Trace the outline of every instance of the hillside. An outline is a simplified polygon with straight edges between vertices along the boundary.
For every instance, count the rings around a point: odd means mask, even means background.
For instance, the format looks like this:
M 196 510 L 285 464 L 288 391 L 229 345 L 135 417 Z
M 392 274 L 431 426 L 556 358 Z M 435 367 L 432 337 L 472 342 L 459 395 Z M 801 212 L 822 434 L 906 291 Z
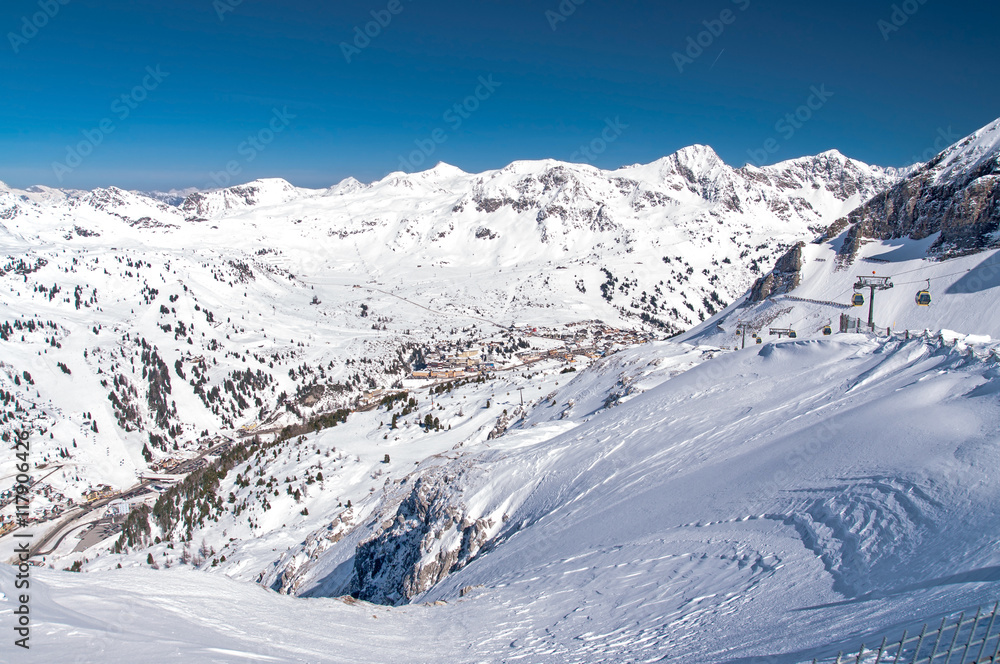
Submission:
M 614 172 L 555 162 L 521 162 L 478 176 L 447 166 L 311 192 L 274 179 L 176 199 L 111 189 L 90 192 L 0 191 L 6 250 L 1 386 L 6 430 L 31 427 L 34 453 L 36 532 L 55 534 L 34 550 L 38 660 L 54 661 L 86 646 L 103 660 L 331 661 L 780 662 L 833 661 L 837 653 L 951 611 L 996 601 L 1000 561 L 995 535 L 998 448 L 998 251 L 989 242 L 944 250 L 940 239 L 967 217 L 928 217 L 922 231 L 871 232 L 862 218 L 891 192 L 915 209 L 932 171 L 940 192 L 958 187 L 996 157 L 987 128 L 922 167 L 902 172 L 866 166 L 833 152 L 768 167 L 731 169 L 704 145 Z M 873 331 L 850 301 L 856 279 L 874 274 L 894 283 L 875 295 Z M 126 517 L 111 516 L 109 499 L 124 500 Z M 927 287 L 932 306 L 918 306 L 913 295 Z M 112 485 L 84 506 L 89 489 Z
M 962 255 L 998 246 L 1000 226 L 1000 119 L 955 144 L 892 187 L 882 192 L 827 230 L 827 237 L 833 238 L 849 225 L 849 230 L 839 252 L 847 259 L 853 258 L 867 239 L 895 239 L 908 238 L 916 241 L 935 236 L 928 248 L 930 253 L 943 257 Z
M 671 661 L 739 662 L 765 656 L 776 662 L 804 662 L 900 630 L 919 618 L 995 599 L 999 553 L 991 531 L 997 497 L 997 378 L 994 364 L 919 340 L 874 341 L 850 334 L 837 340 L 800 340 L 719 356 L 608 409 L 558 418 L 570 398 L 599 394 L 616 384 L 615 374 L 584 373 L 553 396 L 556 402 L 502 438 L 499 447 L 460 453 L 422 481 L 438 483 L 431 503 L 442 520 L 450 509 L 460 518 L 431 522 L 445 548 L 461 523 L 492 518 L 496 536 L 475 558 L 405 607 L 394 609 L 338 600 L 285 598 L 217 575 L 178 570 L 92 572 L 81 576 L 36 572 L 42 584 L 35 610 L 46 635 L 31 656 L 48 662 L 82 646 L 109 662 L 161 659 L 167 649 L 187 658 L 227 661 L 261 657 L 287 661 L 513 661 L 633 661 L 670 655 Z M 365 519 L 365 528 L 399 544 L 421 523 L 401 507 L 396 522 Z M 123 624 L 116 617 L 125 606 L 130 619 Z
M 995 172 L 1000 161 L 999 120 L 970 135 L 832 225 L 813 241 L 795 246 L 778 259 L 774 269 L 757 280 L 749 292 L 745 306 L 735 307 L 710 325 L 697 326 L 695 334 L 684 337 L 711 343 L 736 344 L 740 324 L 767 337 L 771 329 L 791 329 L 810 335 L 829 325 L 839 331 L 841 315 L 852 318 L 848 324 L 855 330 L 858 318 L 867 327 L 871 291 L 863 287 L 864 306 L 851 307 L 854 286 L 863 276 L 887 277 L 893 287 L 875 293 L 874 326 L 880 331 L 938 334 L 943 330 L 1000 339 L 1000 325 L 994 311 L 996 287 L 1000 285 L 1000 259 L 995 238 L 1000 217 Z M 916 306 L 916 293 L 927 290 L 932 298 L 931 306 Z
M 210 441 L 250 430 L 276 431 L 338 408 L 357 406 L 369 391 L 396 388 L 430 353 L 494 344 L 497 366 L 514 366 L 530 329 L 557 336 L 566 324 L 592 321 L 587 337 L 602 326 L 662 339 L 707 318 L 736 298 L 789 245 L 811 235 L 896 180 L 897 174 L 829 153 L 760 169 L 730 169 L 708 147 L 694 146 L 654 163 L 611 172 L 552 161 L 518 163 L 475 176 L 444 165 L 413 175 L 396 173 L 368 185 L 350 179 L 326 190 L 303 190 L 277 178 L 210 192 L 190 192 L 177 207 L 178 192 L 145 195 L 112 187 L 88 192 L 0 187 L 1 386 L 8 426 L 27 426 L 41 432 L 35 463 L 57 471 L 45 480 L 53 495 L 35 503 L 41 518 L 104 485 L 125 490 L 142 475 L 203 452 Z

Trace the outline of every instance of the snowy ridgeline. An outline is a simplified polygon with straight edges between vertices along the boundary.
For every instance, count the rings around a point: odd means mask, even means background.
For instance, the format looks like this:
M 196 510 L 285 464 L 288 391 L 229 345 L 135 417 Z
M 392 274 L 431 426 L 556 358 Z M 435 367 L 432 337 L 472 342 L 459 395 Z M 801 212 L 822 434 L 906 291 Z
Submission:
M 863 164 L 833 152 L 762 168 L 732 169 L 708 148 L 697 145 L 655 162 L 611 171 L 552 161 L 522 162 L 476 176 L 443 165 L 421 174 L 394 173 L 371 185 L 348 180 L 323 191 L 299 189 L 282 180 L 265 180 L 211 192 L 186 192 L 184 199 L 107 188 L 89 192 L 0 188 L 0 425 L 38 431 L 32 458 L 39 481 L 31 517 L 50 522 L 98 491 L 126 491 L 147 473 L 168 474 L 222 441 L 248 431 L 272 433 L 339 408 L 357 408 L 377 390 L 395 390 L 433 355 L 454 372 L 457 354 L 482 347 L 492 351 L 483 366 L 503 369 L 526 363 L 515 353 L 552 354 L 561 335 L 582 332 L 580 357 L 644 338 L 665 338 L 711 317 L 741 296 L 787 247 L 818 232 L 900 178 L 900 173 Z M 0 531 L 13 518 L 10 505 L 0 509 Z M 0 494 L 12 488 L 0 478 Z
M 129 192 L 0 191 L 4 321 L 0 321 L 2 425 L 33 429 L 35 529 L 52 534 L 35 553 L 50 569 L 33 569 L 34 655 L 42 660 L 163 661 L 575 661 L 806 662 L 894 636 L 917 620 L 996 600 L 1000 578 L 995 526 L 1000 318 L 994 311 L 1000 271 L 994 211 L 996 122 L 924 165 L 903 173 L 873 168 L 831 153 L 760 169 L 730 169 L 706 147 L 692 147 L 650 165 L 607 171 L 552 162 L 521 162 L 474 176 L 443 165 L 424 173 L 306 192 L 277 179 L 188 196 L 177 206 Z M 895 284 L 875 295 L 873 336 L 839 333 L 867 320 L 868 307 L 850 308 L 855 281 L 871 274 Z M 895 209 L 912 193 L 923 217 L 876 224 L 880 200 Z M 686 328 L 672 343 L 641 343 Z M 919 307 L 914 294 L 927 289 L 933 304 Z M 157 479 L 129 490 L 150 469 Z M 16 608 L 8 592 L 0 615 Z
M 995 541 L 1000 377 L 996 363 L 947 344 L 845 335 L 834 339 L 791 340 L 721 356 L 672 343 L 632 350 L 563 382 L 506 435 L 442 455 L 421 478 L 439 485 L 429 523 L 388 496 L 409 491 L 397 481 L 360 522 L 366 538 L 381 532 L 383 569 L 403 560 L 406 538 L 439 529 L 423 550 L 429 559 L 451 546 L 463 521 L 490 520 L 489 539 L 473 558 L 406 606 L 393 608 L 337 599 L 287 597 L 226 577 L 240 570 L 222 567 L 206 574 L 179 563 L 168 569 L 128 568 L 78 575 L 35 569 L 33 650 L 16 661 L 68 661 L 80 651 L 105 662 L 164 661 L 177 656 L 196 661 L 620 661 L 747 662 L 756 657 L 778 662 L 804 662 L 897 635 L 916 620 L 991 601 L 1000 587 L 1000 554 Z M 325 550 L 302 580 L 302 590 L 337 583 L 341 559 L 357 566 L 349 536 Z M 381 576 L 381 591 L 390 594 L 404 569 Z M 339 429 L 307 437 L 302 456 Z M 269 555 L 249 545 L 240 558 L 266 560 Z M 470 385 L 454 397 L 482 398 L 482 387 Z M 260 548 L 277 549 L 278 540 L 264 538 Z M 9 596 L 0 612 L 9 615 L 13 607 Z M 5 589 L 13 572 L 3 569 Z

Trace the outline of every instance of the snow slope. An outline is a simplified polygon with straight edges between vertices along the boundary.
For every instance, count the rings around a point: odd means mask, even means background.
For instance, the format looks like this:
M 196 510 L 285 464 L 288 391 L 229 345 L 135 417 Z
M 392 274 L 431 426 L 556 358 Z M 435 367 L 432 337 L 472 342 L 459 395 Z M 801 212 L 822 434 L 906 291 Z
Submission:
M 42 432 L 34 462 L 57 468 L 46 484 L 66 499 L 78 500 L 99 484 L 126 489 L 152 464 L 192 453 L 199 441 L 237 434 L 241 427 L 271 429 L 352 403 L 367 390 L 396 386 L 412 367 L 414 354 L 438 342 L 476 342 L 516 324 L 523 330 L 594 320 L 664 338 L 710 317 L 734 299 L 789 245 L 813 234 L 898 179 L 898 174 L 829 153 L 762 168 L 732 169 L 706 146 L 693 146 L 652 164 L 610 171 L 553 161 L 518 162 L 498 170 L 473 175 L 443 164 L 421 174 L 395 173 L 368 185 L 349 179 L 326 190 L 304 190 L 275 178 L 214 191 L 190 192 L 179 206 L 168 205 L 173 195 L 144 194 L 111 187 L 88 192 L 0 187 L 0 326 L 12 327 L 0 340 L 0 416 Z M 35 507 L 44 511 L 59 502 L 45 497 Z
M 919 619 L 993 600 L 998 592 L 1000 555 L 993 532 L 996 516 L 1000 377 L 995 362 L 970 358 L 964 350 L 918 340 L 874 340 L 849 334 L 834 340 L 785 341 L 716 357 L 614 407 L 546 432 L 544 423 L 512 431 L 499 449 L 477 452 L 448 462 L 453 489 L 440 495 L 471 517 L 504 511 L 498 535 L 471 561 L 418 598 L 418 604 L 394 609 L 334 600 L 285 598 L 215 575 L 125 570 L 75 575 L 36 570 L 35 647 L 25 661 L 53 661 L 83 651 L 106 662 L 169 661 L 178 656 L 203 661 L 616 661 L 743 662 L 755 657 L 777 662 L 811 661 L 863 641 L 870 643 Z M 565 394 L 580 394 L 572 381 Z
M 368 186 L 349 179 L 326 191 L 303 191 L 279 179 L 190 195 L 180 207 L 118 189 L 62 193 L 0 191 L 5 319 L 0 385 L 7 417 L 34 427 L 57 489 L 78 492 L 98 478 L 128 487 L 147 463 L 238 428 L 272 431 L 342 406 L 355 409 L 334 427 L 252 445 L 207 495 L 179 504 L 176 518 L 151 518 L 149 534 L 57 543 L 44 561 L 58 568 L 79 561 L 85 575 L 35 569 L 37 658 L 52 662 L 83 652 L 107 662 L 180 658 L 209 661 L 566 661 L 803 662 L 893 635 L 912 622 L 996 599 L 1000 551 L 994 535 L 1000 379 L 995 351 L 998 259 L 991 250 L 935 261 L 932 235 L 868 237 L 845 228 L 794 251 L 782 288 L 753 303 L 741 295 L 786 247 L 814 236 L 906 175 L 869 167 L 832 152 L 764 168 L 731 169 L 706 146 L 693 146 L 656 162 L 611 172 L 550 161 L 522 162 L 476 176 L 442 164 L 420 175 L 396 173 Z M 475 344 L 499 347 L 496 372 L 437 389 L 404 378 L 412 362 L 440 345 L 457 351 Z M 514 349 L 539 356 L 579 328 L 589 343 L 604 326 L 665 331 L 692 327 L 679 340 L 520 363 Z M 876 296 L 876 335 L 822 333 L 839 328 L 855 279 L 874 271 L 897 284 Z M 361 408 L 361 391 L 391 386 L 412 400 Z M 912 295 L 930 279 L 935 303 L 918 309 Z M 743 351 L 740 324 L 764 338 Z M 777 340 L 770 328 L 795 328 L 798 340 Z

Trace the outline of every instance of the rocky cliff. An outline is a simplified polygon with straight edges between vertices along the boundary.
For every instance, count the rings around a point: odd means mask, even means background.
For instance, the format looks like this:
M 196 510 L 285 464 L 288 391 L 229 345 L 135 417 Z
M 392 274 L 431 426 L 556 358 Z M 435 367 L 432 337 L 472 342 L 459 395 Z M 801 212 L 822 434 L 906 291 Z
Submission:
M 852 260 L 865 239 L 890 239 L 909 238 L 917 241 L 939 233 L 930 250 L 931 254 L 943 258 L 971 253 L 1000 245 L 1000 120 L 997 120 L 944 151 L 924 166 L 894 186 L 878 194 L 829 228 L 825 237 L 831 239 L 848 230 L 839 254 L 846 260 Z

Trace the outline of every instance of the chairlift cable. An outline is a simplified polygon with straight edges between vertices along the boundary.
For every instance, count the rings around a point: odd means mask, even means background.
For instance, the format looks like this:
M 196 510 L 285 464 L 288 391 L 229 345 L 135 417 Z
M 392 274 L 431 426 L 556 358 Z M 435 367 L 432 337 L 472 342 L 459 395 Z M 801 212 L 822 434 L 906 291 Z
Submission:
M 940 275 L 931 277 L 931 279 L 940 279 L 961 274 L 966 274 L 972 271 L 972 269 L 969 269 L 945 275 Z M 922 283 L 928 280 L 926 279 L 922 279 L 911 282 L 906 282 L 898 283 L 895 285 L 909 285 Z

